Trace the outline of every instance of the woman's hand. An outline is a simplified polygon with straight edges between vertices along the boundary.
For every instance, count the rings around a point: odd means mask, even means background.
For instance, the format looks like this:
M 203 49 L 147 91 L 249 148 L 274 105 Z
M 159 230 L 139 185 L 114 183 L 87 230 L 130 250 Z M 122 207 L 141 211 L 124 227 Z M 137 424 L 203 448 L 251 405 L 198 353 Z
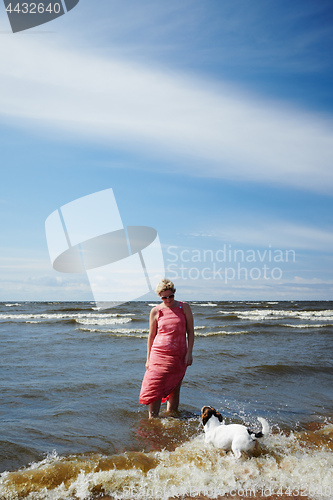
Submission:
M 145 364 L 146 369 L 150 368 L 149 367 L 149 360 L 147 360 Z
M 186 354 L 185 358 L 185 362 L 186 366 L 188 366 L 192 365 L 193 360 L 192 353 L 188 351 Z
M 188 366 L 192 365 L 193 360 L 192 356 L 192 352 L 194 341 L 194 332 L 193 315 L 190 307 L 188 303 L 184 302 L 183 307 L 186 319 L 186 323 L 187 343 L 187 351 L 185 359 L 186 366 Z

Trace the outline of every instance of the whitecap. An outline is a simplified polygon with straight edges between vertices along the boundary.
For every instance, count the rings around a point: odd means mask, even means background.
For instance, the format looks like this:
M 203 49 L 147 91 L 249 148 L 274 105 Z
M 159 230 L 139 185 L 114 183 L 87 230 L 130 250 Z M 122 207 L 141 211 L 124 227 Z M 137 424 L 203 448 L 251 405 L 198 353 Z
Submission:
M 217 307 L 218 304 L 210 302 L 206 302 L 208 303 L 199 303 L 195 304 L 198 306 L 205 307 Z
M 136 315 L 133 313 L 126 313 L 122 314 L 118 313 L 107 314 L 85 313 L 41 313 L 37 314 L 0 314 L 0 319 L 12 320 L 16 320 L 18 321 L 22 320 L 29 321 L 33 320 L 36 321 L 57 321 L 66 320 L 85 321 L 83 320 L 92 321 L 96 321 L 100 320 L 105 321 L 109 320 L 110 324 L 114 318 L 128 318 L 128 321 L 124 321 L 126 322 L 131 321 L 131 317 Z
M 196 334 L 197 337 L 208 337 L 213 336 L 230 335 L 234 335 L 245 334 L 250 333 L 246 330 L 234 331 L 228 331 L 221 330 L 217 331 L 201 332 Z
M 270 321 L 275 320 L 292 319 L 312 321 L 316 321 L 320 320 L 327 321 L 333 321 L 333 310 L 315 311 L 305 311 L 261 309 L 254 309 L 256 310 L 241 311 L 243 310 L 230 311 L 218 311 L 224 315 L 229 315 L 231 314 L 236 316 L 240 319 L 254 321 Z
M 109 317 L 105 318 L 84 318 L 76 319 L 76 323 L 86 325 L 106 325 L 121 324 L 125 324 L 130 322 L 133 320 L 130 318 L 122 318 Z

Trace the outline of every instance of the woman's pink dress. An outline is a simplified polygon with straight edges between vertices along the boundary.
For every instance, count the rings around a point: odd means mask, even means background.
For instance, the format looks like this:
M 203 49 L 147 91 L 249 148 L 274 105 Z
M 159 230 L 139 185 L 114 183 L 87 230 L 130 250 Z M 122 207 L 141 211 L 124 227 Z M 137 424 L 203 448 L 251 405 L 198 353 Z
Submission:
M 139 403 L 144 404 L 149 404 L 162 398 L 164 402 L 182 380 L 185 374 L 186 370 L 185 358 L 187 350 L 186 333 L 186 320 L 182 302 L 179 302 L 179 306 L 171 308 L 158 306 L 157 332 L 151 349 L 149 361 L 149 366 L 145 373 L 142 385 L 139 399 Z

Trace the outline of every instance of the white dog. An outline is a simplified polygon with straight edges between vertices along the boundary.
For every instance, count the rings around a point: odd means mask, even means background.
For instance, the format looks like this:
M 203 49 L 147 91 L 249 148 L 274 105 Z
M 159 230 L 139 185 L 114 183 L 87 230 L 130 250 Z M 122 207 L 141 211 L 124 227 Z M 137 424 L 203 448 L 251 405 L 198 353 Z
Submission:
M 269 426 L 267 421 L 263 418 L 258 417 L 258 419 L 262 425 L 262 431 L 256 433 L 249 430 L 246 426 L 238 424 L 232 424 L 228 425 L 224 424 L 222 415 L 212 407 L 208 406 L 204 406 L 201 411 L 202 413 L 202 421 L 205 433 L 205 440 L 207 443 L 211 443 L 218 448 L 221 448 L 227 451 L 232 450 L 236 458 L 240 458 L 242 452 L 249 452 L 255 447 L 257 439 L 261 438 L 269 433 Z

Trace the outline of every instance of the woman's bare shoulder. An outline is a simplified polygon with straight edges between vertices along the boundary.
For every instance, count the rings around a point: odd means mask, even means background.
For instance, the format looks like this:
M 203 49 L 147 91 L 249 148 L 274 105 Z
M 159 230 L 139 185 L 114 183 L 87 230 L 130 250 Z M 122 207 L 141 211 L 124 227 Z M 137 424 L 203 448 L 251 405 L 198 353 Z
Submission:
M 154 306 L 151 310 L 150 312 L 150 316 L 153 320 L 156 316 L 157 318 L 158 312 L 158 306 Z

